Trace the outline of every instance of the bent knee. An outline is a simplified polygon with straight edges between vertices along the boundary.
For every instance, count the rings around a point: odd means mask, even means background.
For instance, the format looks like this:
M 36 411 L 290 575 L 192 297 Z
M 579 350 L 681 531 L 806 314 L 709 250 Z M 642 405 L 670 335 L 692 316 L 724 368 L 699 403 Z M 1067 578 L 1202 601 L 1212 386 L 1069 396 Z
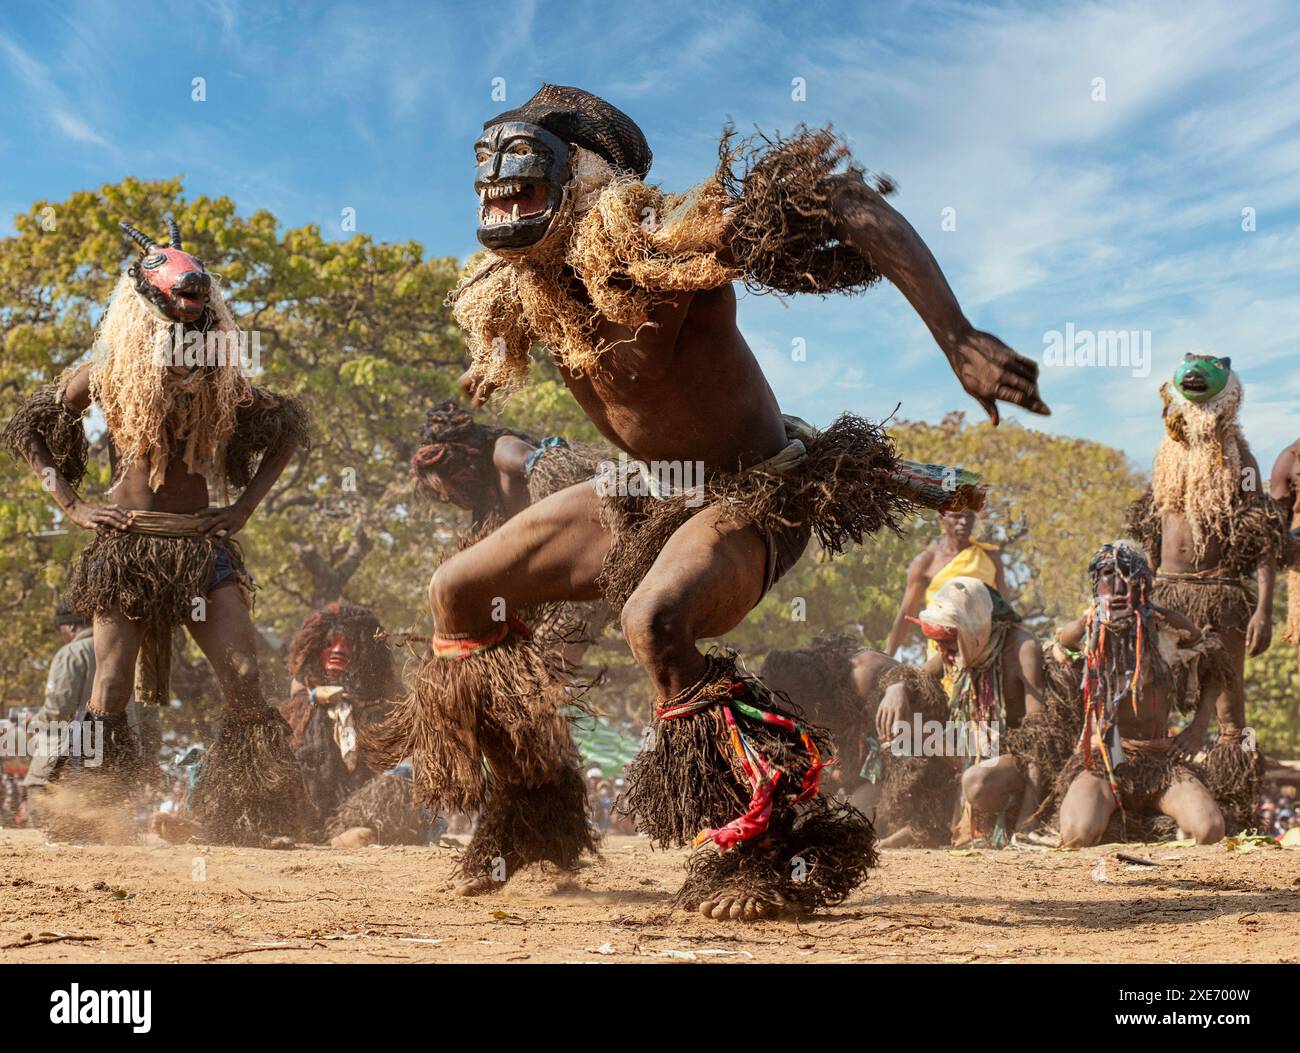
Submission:
M 428 605 L 434 613 L 438 612 L 454 598 L 454 584 L 452 578 L 447 572 L 447 564 L 443 564 L 436 569 L 430 579 L 427 591 Z
M 679 605 L 663 594 L 648 593 L 644 595 L 635 592 L 624 606 L 621 617 L 621 625 L 625 639 L 634 655 L 641 657 L 656 654 L 691 641 L 685 620 L 681 614 Z
M 1191 820 L 1187 827 L 1183 827 L 1183 832 L 1192 838 L 1199 844 L 1215 844 L 1224 838 L 1226 828 L 1224 818 L 1219 810 L 1215 808 L 1201 811 Z
M 1008 770 L 1003 768 L 975 765 L 968 769 L 962 777 L 962 791 L 967 800 L 975 807 L 988 811 L 999 811 L 1006 803 L 1008 798 L 1017 787 L 1018 779 L 1014 769 Z
M 459 561 L 454 558 L 440 565 L 431 578 L 428 590 L 428 600 L 437 627 L 446 631 L 453 631 L 475 617 L 475 609 L 480 606 L 479 621 L 492 616 L 487 604 L 481 604 L 475 578 L 467 572 Z

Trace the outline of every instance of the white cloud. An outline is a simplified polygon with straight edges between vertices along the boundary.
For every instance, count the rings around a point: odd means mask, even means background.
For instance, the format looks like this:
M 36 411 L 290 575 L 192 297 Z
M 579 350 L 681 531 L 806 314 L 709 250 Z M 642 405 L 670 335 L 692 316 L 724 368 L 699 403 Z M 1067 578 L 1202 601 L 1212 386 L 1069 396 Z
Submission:
M 66 136 L 79 142 L 111 147 L 107 141 L 92 130 L 86 122 L 72 114 L 60 109 L 50 109 L 50 117 L 53 122 Z
M 77 113 L 85 109 L 80 100 L 70 100 L 60 79 L 27 51 L 7 36 L 0 34 L 0 54 L 26 90 L 28 99 L 43 116 L 46 123 L 56 128 L 66 137 L 76 142 L 104 148 L 117 157 L 121 154 L 112 143 L 98 133 Z
M 1296 275 L 1300 272 L 1300 178 L 1296 123 L 1300 115 L 1300 29 L 1283 5 L 1208 3 L 1162 7 L 1125 3 L 995 9 L 921 5 L 917 12 L 934 17 L 922 41 L 915 19 L 875 34 L 848 25 L 823 49 L 809 47 L 816 69 L 816 121 L 832 115 L 864 163 L 894 175 L 902 190 L 895 202 L 934 250 L 974 324 L 1000 334 L 1025 354 L 1040 357 L 1042 333 L 1072 320 L 1079 327 L 1153 330 L 1154 375 L 1143 382 L 1108 370 L 1044 372 L 1044 393 L 1057 412 L 1051 419 L 1023 417 L 1033 427 L 1094 437 L 1102 417 L 1108 442 L 1122 444 L 1138 462 L 1147 460 L 1159 441 L 1158 384 L 1186 350 L 1232 354 L 1246 382 L 1270 383 L 1297 353 Z M 866 331 L 882 326 L 897 339 L 884 370 L 905 365 L 920 376 L 887 372 L 905 394 L 905 413 L 931 399 L 935 387 L 932 344 L 897 321 L 898 298 L 874 293 L 877 303 L 855 316 Z M 1287 427 L 1280 406 L 1247 425 L 1276 442 Z M 802 327 L 838 326 L 849 308 L 817 304 Z M 1241 208 L 1258 207 L 1259 230 L 1241 231 Z M 957 231 L 940 230 L 941 208 L 957 209 Z M 1106 102 L 1092 100 L 1093 77 L 1106 77 Z M 768 124 L 782 109 L 772 102 Z

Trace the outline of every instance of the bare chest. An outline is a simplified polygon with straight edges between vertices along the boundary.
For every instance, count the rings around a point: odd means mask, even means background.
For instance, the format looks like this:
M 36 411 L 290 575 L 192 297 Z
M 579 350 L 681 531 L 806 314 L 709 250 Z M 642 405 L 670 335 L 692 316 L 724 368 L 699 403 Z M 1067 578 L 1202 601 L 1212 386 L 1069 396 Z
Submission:
M 604 348 L 598 371 L 578 376 L 564 370 L 567 387 L 603 435 L 619 448 L 643 460 L 690 460 L 703 462 L 708 467 L 727 471 L 774 455 L 786 442 L 778 405 L 757 362 L 735 325 L 734 312 L 719 311 L 713 293 L 700 294 L 667 303 L 653 313 L 650 323 L 635 330 L 602 320 L 596 330 Z M 734 309 L 734 299 L 729 288 L 724 291 Z
M 1201 556 L 1197 559 L 1194 539 L 1190 523 L 1182 515 L 1171 514 L 1163 517 L 1161 524 L 1161 550 L 1160 569 L 1167 572 L 1182 573 L 1210 570 L 1218 567 L 1222 561 L 1222 545 L 1218 537 L 1210 537 Z

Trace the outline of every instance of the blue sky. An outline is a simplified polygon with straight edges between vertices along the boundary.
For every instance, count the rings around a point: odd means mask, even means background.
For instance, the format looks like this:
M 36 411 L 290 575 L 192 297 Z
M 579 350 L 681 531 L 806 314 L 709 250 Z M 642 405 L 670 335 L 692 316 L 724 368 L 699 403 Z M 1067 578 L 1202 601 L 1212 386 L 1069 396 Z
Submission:
M 1151 371 L 1083 366 L 1044 368 L 1043 387 L 1053 418 L 1018 417 L 1032 426 L 1118 445 L 1145 467 L 1160 438 L 1156 388 L 1186 351 L 1231 355 L 1246 385 L 1245 430 L 1266 469 L 1282 446 L 1300 435 L 1300 62 L 1300 22 L 1285 2 L 1016 4 L 759 2 L 551 3 L 286 3 L 210 0 L 174 5 L 69 1 L 0 7 L 0 94 L 9 117 L 0 128 L 0 234 L 12 231 L 11 213 L 130 175 L 151 178 L 185 175 L 188 194 L 230 195 L 245 212 L 268 207 L 289 227 L 313 221 L 339 238 L 342 210 L 355 208 L 358 228 L 382 240 L 418 239 L 431 254 L 464 256 L 475 248 L 471 144 L 482 119 L 526 99 L 543 80 L 578 85 L 606 96 L 640 122 L 656 154 L 652 179 L 679 190 L 710 172 L 722 123 L 787 130 L 798 122 L 836 124 L 866 167 L 890 174 L 901 188 L 894 201 L 932 247 L 972 321 L 1041 361 L 1050 331 L 1149 331 Z M 786 410 L 823 423 L 841 410 L 935 420 L 954 407 L 978 414 L 901 295 L 887 286 L 855 299 L 743 297 L 740 322 Z M 206 102 L 191 101 L 192 78 L 206 78 Z M 492 101 L 494 78 L 504 78 L 506 103 Z M 791 360 L 794 340 L 806 341 L 807 361 Z M 1243 209 L 1253 209 L 1255 230 L 1243 230 Z

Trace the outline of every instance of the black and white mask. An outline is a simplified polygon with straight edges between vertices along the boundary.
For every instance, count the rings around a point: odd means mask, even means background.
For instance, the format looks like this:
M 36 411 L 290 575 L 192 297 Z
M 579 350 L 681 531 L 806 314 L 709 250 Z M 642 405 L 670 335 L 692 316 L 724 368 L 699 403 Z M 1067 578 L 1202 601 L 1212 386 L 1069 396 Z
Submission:
M 476 164 L 475 190 L 479 198 L 479 223 L 476 236 L 481 244 L 491 250 L 522 251 L 536 245 L 545 237 L 560 209 L 571 174 L 572 149 L 568 143 L 540 126 L 521 121 L 506 121 L 487 127 L 475 144 Z

